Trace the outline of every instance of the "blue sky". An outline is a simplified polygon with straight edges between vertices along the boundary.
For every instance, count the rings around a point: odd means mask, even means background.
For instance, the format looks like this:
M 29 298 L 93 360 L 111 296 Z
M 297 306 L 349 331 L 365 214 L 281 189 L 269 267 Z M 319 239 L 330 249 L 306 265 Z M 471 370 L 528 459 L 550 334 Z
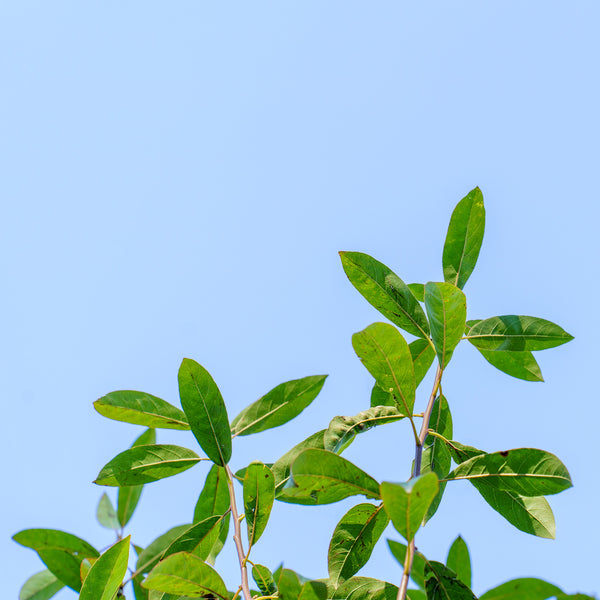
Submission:
M 347 282 L 336 253 L 340 250 L 366 251 L 391 267 L 406 281 L 440 280 L 442 243 L 453 205 L 478 184 L 488 207 L 486 235 L 478 266 L 466 287 L 470 318 L 512 313 L 537 315 L 559 323 L 577 339 L 538 357 L 547 383 L 534 385 L 499 374 L 469 348 L 458 348 L 446 376 L 444 390 L 454 414 L 456 440 L 490 450 L 532 445 L 553 452 L 568 465 L 576 487 L 550 499 L 558 523 L 555 542 L 521 534 L 490 509 L 467 483 L 449 487 L 444 504 L 416 542 L 425 555 L 442 561 L 452 540 L 460 533 L 472 549 L 476 594 L 513 577 L 542 576 L 571 592 L 598 593 L 597 572 L 597 392 L 597 199 L 599 117 L 597 2 L 341 2 L 76 2 L 0 2 L 0 189 L 0 266 L 3 278 L 0 392 L 4 416 L 4 484 L 0 499 L 0 552 L 6 597 L 15 597 L 27 576 L 42 568 L 36 555 L 9 541 L 14 532 L 31 527 L 61 528 L 104 548 L 113 538 L 94 521 L 102 490 L 91 483 L 101 467 L 137 437 L 141 428 L 106 420 L 93 410 L 92 402 L 112 389 L 140 389 L 178 404 L 176 373 L 183 356 L 196 359 L 212 373 L 227 401 L 230 417 L 280 382 L 312 374 L 331 374 L 322 393 L 294 424 L 234 443 L 235 468 L 255 458 L 269 462 L 340 414 L 354 414 L 368 406 L 371 379 L 352 351 L 349 337 L 380 317 Z M 335 524 L 353 502 L 321 507 L 275 506 L 272 527 L 255 550 L 255 560 L 274 568 L 280 561 L 310 577 L 326 576 L 325 552 Z M 147 487 L 130 529 L 142 547 L 173 525 L 189 522 L 206 469 L 202 466 Z M 406 480 L 412 457 L 409 430 L 400 423 L 360 437 L 345 455 L 379 479 Z M 382 543 L 362 573 L 397 583 L 402 573 Z M 217 564 L 232 588 L 238 585 L 233 546 L 228 544 Z M 192 434 L 160 431 L 158 440 L 193 447 Z M 385 536 L 400 539 L 390 526 Z

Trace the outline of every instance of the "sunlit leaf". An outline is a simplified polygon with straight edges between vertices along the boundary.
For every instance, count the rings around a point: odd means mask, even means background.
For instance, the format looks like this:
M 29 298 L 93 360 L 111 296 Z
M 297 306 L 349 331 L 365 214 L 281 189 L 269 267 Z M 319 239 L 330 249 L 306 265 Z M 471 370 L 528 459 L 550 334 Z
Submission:
M 425 569 L 425 586 L 428 600 L 477 600 L 477 598 L 469 588 L 458 578 L 454 572 L 441 563 L 433 561 L 427 561 Z
M 21 589 L 19 595 L 19 600 L 49 600 L 66 585 L 60 581 L 48 570 L 44 570 L 29 577 Z
M 169 546 L 178 538 L 190 529 L 191 525 L 187 524 L 174 527 L 169 530 L 157 538 L 146 547 L 139 555 L 136 564 L 136 571 L 143 573 L 148 573 L 158 562 L 162 557 Z
M 459 580 L 463 582 L 466 586 L 470 588 L 472 584 L 471 567 L 471 563 L 469 551 L 467 545 L 461 536 L 458 536 L 454 541 L 449 550 L 446 565 L 449 569 L 455 572 Z
M 420 283 L 409 283 L 407 285 L 410 290 L 418 301 L 423 302 L 424 300 L 424 284 Z
M 275 497 L 275 479 L 270 469 L 262 463 L 258 462 L 253 462 L 248 467 L 244 477 L 243 488 L 243 497 L 245 512 L 245 518 L 248 530 L 248 541 L 250 546 L 256 543 L 264 531 L 268 521 Z
M 479 600 L 545 600 L 548 598 L 562 594 L 562 590 L 555 586 L 545 581 L 535 578 L 522 578 L 509 581 L 488 591 L 481 596 Z
M 100 499 L 97 510 L 97 519 L 100 524 L 101 525 L 106 528 L 115 530 L 119 530 L 121 526 L 118 520 L 116 512 L 106 492 L 104 492 Z
M 308 581 L 303 584 L 298 600 L 327 600 L 328 596 L 328 588 L 326 584 L 322 582 L 318 581 Z
M 397 600 L 398 588 L 393 584 L 383 581 L 367 577 L 352 577 L 344 582 L 342 585 L 338 587 L 333 596 L 334 599 L 355 600 Z
M 263 595 L 274 595 L 277 591 L 277 587 L 274 580 L 273 575 L 267 567 L 259 564 L 254 564 L 252 568 L 252 576 L 258 587 Z
M 527 381 L 536 382 L 543 382 L 544 380 L 539 365 L 531 352 L 525 351 L 518 352 L 514 351 L 490 350 L 477 349 L 485 359 L 489 363 L 499 370 L 513 377 Z
M 230 505 L 230 499 L 226 472 L 224 468 L 213 464 L 206 478 L 206 480 L 195 507 L 193 521 L 195 523 L 215 515 L 219 516 L 225 513 L 228 509 Z
M 114 600 L 126 574 L 129 554 L 130 536 L 116 543 L 100 556 L 92 565 L 83 583 L 80 594 L 80 600 Z
M 161 560 L 173 554 L 180 552 L 186 552 L 194 554 L 203 560 L 207 559 L 218 537 L 222 521 L 224 517 L 215 515 L 207 518 L 195 524 L 181 534 L 174 540 L 171 543 L 161 555 Z

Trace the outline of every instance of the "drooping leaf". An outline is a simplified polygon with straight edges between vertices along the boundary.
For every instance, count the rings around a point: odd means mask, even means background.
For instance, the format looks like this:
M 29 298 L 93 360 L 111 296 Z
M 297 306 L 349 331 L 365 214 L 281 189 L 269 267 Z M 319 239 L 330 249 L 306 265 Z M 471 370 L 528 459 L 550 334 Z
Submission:
M 119 530 L 121 526 L 118 520 L 117 514 L 106 492 L 104 492 L 100 499 L 97 510 L 97 519 L 100 524 L 101 525 L 106 528 L 115 530 Z
M 277 591 L 277 587 L 272 573 L 268 568 L 260 564 L 254 564 L 252 568 L 252 576 L 258 587 L 263 595 L 274 595 Z
M 460 464 L 448 475 L 447 480 L 453 480 L 464 479 L 481 481 L 500 490 L 508 491 L 523 496 L 540 496 L 558 493 L 572 486 L 571 480 L 567 469 L 559 459 L 552 454 L 541 450 L 529 448 L 515 449 L 476 456 Z
M 427 338 L 429 334 L 429 325 L 423 310 L 407 285 L 394 273 L 388 267 L 366 254 L 355 252 L 340 252 L 343 268 L 350 281 L 369 303 L 388 319 L 402 329 L 418 337 Z
M 376 544 L 387 525 L 389 520 L 382 505 L 376 506 L 367 503 L 363 503 L 353 507 L 345 514 L 335 528 L 329 547 L 328 556 L 328 571 L 332 585 L 336 587 L 342 582 L 356 574 L 368 561 Z
M 409 343 L 409 349 L 412 357 L 415 376 L 415 381 L 417 388 L 422 381 L 429 370 L 432 364 L 436 354 L 434 347 L 431 344 L 429 340 L 419 339 Z
M 401 412 L 408 416 L 412 416 L 412 410 L 414 405 L 416 384 L 412 356 L 407 343 L 398 330 L 391 325 L 383 323 L 374 323 L 361 332 L 355 333 L 352 337 L 353 348 L 367 369 L 375 379 L 378 385 L 393 395 Z
M 225 469 L 217 465 L 213 465 L 208 474 L 206 480 L 195 507 L 193 521 L 196 523 L 211 516 L 220 515 L 224 514 L 228 509 L 230 505 L 230 499 L 227 481 L 227 475 Z
M 277 579 L 277 586 L 280 600 L 297 600 L 302 588 L 302 583 L 299 576 L 293 570 L 282 568 Z
M 509 581 L 488 591 L 481 596 L 479 600 L 545 600 L 548 598 L 562 594 L 562 590 L 555 586 L 545 581 L 535 578 L 521 578 Z
M 470 555 L 467 545 L 461 536 L 459 535 L 454 541 L 449 550 L 446 565 L 449 569 L 455 572 L 459 580 L 463 582 L 466 586 L 470 588 L 472 584 L 471 565 Z
M 233 421 L 231 425 L 231 434 L 236 435 L 247 435 L 259 432 L 282 425 L 299 415 L 316 398 L 323 386 L 327 375 L 317 375 L 295 380 L 280 384 L 261 398 L 243 410 Z
M 328 589 L 327 585 L 323 582 L 314 580 L 315 581 L 309 581 L 304 583 L 301 590 L 298 600 L 327 600 L 328 596 Z
M 275 479 L 269 467 L 260 462 L 253 462 L 249 466 L 244 477 L 243 488 L 243 496 L 245 512 L 245 518 L 247 525 L 249 546 L 254 545 L 258 540 L 266 527 L 275 498 Z
M 219 574 L 199 557 L 184 551 L 168 556 L 153 568 L 143 584 L 147 589 L 188 596 L 204 596 L 211 593 L 214 600 L 229 600 L 230 596 L 224 583 Z
M 172 445 L 162 445 L 135 446 L 119 454 L 104 466 L 94 482 L 99 485 L 116 486 L 129 486 L 150 483 L 182 472 L 192 467 L 201 460 L 194 452 L 186 448 Z
M 429 282 L 425 287 L 425 304 L 431 328 L 431 333 L 441 369 L 445 369 L 450 360 L 457 345 L 462 338 L 466 322 L 466 298 L 461 290 L 449 283 L 443 283 Z
M 174 540 L 171 543 L 161 555 L 161 560 L 173 554 L 180 552 L 187 552 L 195 555 L 199 557 L 203 560 L 207 559 L 218 537 L 222 521 L 224 517 L 215 515 L 207 518 L 195 524 L 181 534 Z
M 415 584 L 425 590 L 425 569 L 426 561 L 423 555 L 416 550 L 413 557 L 413 562 L 410 577 Z M 392 554 L 401 567 L 403 567 L 406 558 L 407 546 L 399 542 L 387 539 L 387 542 Z
M 64 583 L 59 580 L 48 570 L 44 570 L 29 577 L 21 589 L 19 595 L 19 600 L 48 600 L 64 587 Z
M 130 535 L 114 544 L 93 563 L 82 585 L 79 600 L 114 600 L 126 574 L 129 554 Z
M 193 360 L 185 358 L 182 362 L 178 374 L 179 390 L 182 406 L 190 424 L 193 433 L 204 452 L 216 464 L 225 466 L 231 458 L 232 449 L 230 427 L 226 407 L 219 389 L 211 376 L 206 369 Z
M 139 555 L 136 564 L 136 571 L 143 573 L 148 573 L 158 562 L 162 557 L 169 546 L 184 533 L 189 530 L 192 525 L 186 524 L 178 526 L 172 528 L 157 538 L 146 547 Z
M 438 491 L 438 479 L 435 473 L 427 473 L 412 479 L 405 483 L 397 483 L 383 482 L 380 487 L 383 503 L 385 510 L 397 531 L 410 542 L 419 528 L 428 508 Z
M 511 315 L 505 315 L 490 318 L 476 322 L 471 328 L 467 336 L 468 340 L 479 349 L 493 351 L 536 351 L 555 347 L 570 341 L 573 337 L 557 325 L 544 319 L 529 316 Z
M 167 402 L 157 397 L 143 392 L 124 390 L 109 393 L 94 402 L 94 407 L 101 415 L 114 420 L 145 426 L 151 428 L 186 430 L 190 429 L 186 415 L 179 409 Z
M 441 563 L 433 561 L 427 561 L 425 569 L 425 586 L 428 600 L 477 600 L 477 598 L 469 588 L 458 578 L 454 572 Z
M 334 599 L 345 600 L 397 600 L 398 588 L 393 584 L 383 581 L 367 577 L 352 577 L 344 582 L 341 586 L 338 587 L 333 596 Z
M 443 264 L 444 280 L 462 289 L 474 269 L 479 254 L 483 239 L 485 226 L 485 211 L 482 193 L 479 188 L 475 188 L 457 204 L 452 214 L 443 250 Z

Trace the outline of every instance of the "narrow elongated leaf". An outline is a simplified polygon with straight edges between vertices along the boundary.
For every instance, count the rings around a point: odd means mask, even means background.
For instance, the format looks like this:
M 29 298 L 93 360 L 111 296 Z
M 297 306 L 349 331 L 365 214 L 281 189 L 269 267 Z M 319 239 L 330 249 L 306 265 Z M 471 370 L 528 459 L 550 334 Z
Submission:
M 380 487 L 381 496 L 385 510 L 397 531 L 410 542 L 419 528 L 428 508 L 438 491 L 438 479 L 435 473 L 426 473 L 405 483 L 397 483 L 383 482 Z
M 341 586 L 338 587 L 333 596 L 334 599 L 345 600 L 397 600 L 398 588 L 393 584 L 383 581 L 367 577 L 352 577 L 344 582 Z
M 388 319 L 402 329 L 418 337 L 428 338 L 429 333 L 429 326 L 423 310 L 407 285 L 388 267 L 366 254 L 355 252 L 340 252 L 343 268 L 350 281 L 369 303 Z
M 441 563 L 433 561 L 428 561 L 425 570 L 425 586 L 428 600 L 477 600 L 477 598 L 469 588 L 461 580 L 457 578 L 456 574 Z
M 382 505 L 376 506 L 365 503 L 354 507 L 345 514 L 335 528 L 329 547 L 328 556 L 328 570 L 332 586 L 337 587 L 340 583 L 356 574 L 368 561 L 376 544 L 387 525 L 389 520 Z
M 157 538 L 152 542 L 139 554 L 136 565 L 136 571 L 143 573 L 148 573 L 157 564 L 164 554 L 167 548 L 178 538 L 192 527 L 190 524 L 175 526 Z
M 479 254 L 483 239 L 485 226 L 485 211 L 482 192 L 476 187 L 457 204 L 452 214 L 443 250 L 443 264 L 444 280 L 462 289 L 474 269 Z
M 557 325 L 547 320 L 535 317 L 515 315 L 506 315 L 488 318 L 475 323 L 471 328 L 467 337 L 471 343 L 479 349 L 493 351 L 531 351 L 542 350 L 555 347 L 570 341 L 573 337 Z
M 572 486 L 571 480 L 567 469 L 557 457 L 550 453 L 541 450 L 529 448 L 515 449 L 476 456 L 460 464 L 448 475 L 447 480 L 453 480 L 464 479 L 481 481 L 500 490 L 508 491 L 523 496 L 538 496 L 558 493 Z
M 19 595 L 19 600 L 48 600 L 64 587 L 64 583 L 59 580 L 48 570 L 44 570 L 29 577 L 21 589 Z
M 194 452 L 186 448 L 172 445 L 148 445 L 133 447 L 119 454 L 104 466 L 94 482 L 99 485 L 116 486 L 125 486 L 138 485 L 153 482 L 182 472 L 192 467 L 201 460 Z
M 280 499 L 284 499 L 289 502 L 307 504 L 326 504 L 336 502 L 352 495 L 362 494 L 369 498 L 379 498 L 379 485 L 374 479 L 352 463 L 330 451 L 314 449 L 307 449 L 300 453 L 292 465 L 292 474 L 294 487 L 286 488 L 282 490 Z
M 124 390 L 109 393 L 94 402 L 94 407 L 99 413 L 108 418 L 119 421 L 141 425 L 151 428 L 158 428 L 184 430 L 190 429 L 186 416 L 180 409 L 157 397 L 143 392 Z
M 222 521 L 224 517 L 215 515 L 197 523 L 179 535 L 166 549 L 161 556 L 161 560 L 173 554 L 180 552 L 186 552 L 191 553 L 199 557 L 203 560 L 207 559 L 218 537 Z
M 410 577 L 415 584 L 425 590 L 425 569 L 426 561 L 423 555 L 419 552 L 415 551 Z M 392 554 L 402 568 L 404 565 L 407 550 L 407 546 L 399 542 L 387 539 L 387 542 Z
M 415 381 L 417 388 L 422 381 L 429 370 L 432 364 L 436 354 L 434 347 L 431 344 L 429 340 L 419 339 L 409 344 L 409 349 L 412 357 L 415 376 Z
M 231 513 L 229 512 L 223 515 L 220 525 L 220 529 L 218 537 L 212 548 L 210 553 L 206 561 L 208 564 L 214 565 L 216 558 L 219 554 L 223 548 L 228 536 L 230 521 Z
M 231 434 L 236 435 L 247 435 L 259 432 L 282 425 L 299 415 L 318 395 L 324 384 L 327 375 L 318 375 L 290 381 L 279 385 L 255 402 L 243 410 L 233 421 L 231 425 Z
M 393 395 L 397 403 L 399 409 L 403 414 L 412 416 L 412 411 L 415 399 L 415 376 L 412 356 L 407 343 L 398 330 L 391 325 L 383 323 L 374 323 L 362 331 L 353 335 L 352 340 L 353 348 L 367 369 L 375 379 L 378 385 Z
M 455 572 L 459 580 L 463 582 L 466 586 L 470 588 L 472 584 L 471 563 L 469 551 L 467 546 L 462 537 L 458 536 L 450 547 L 446 563 L 446 566 L 451 570 Z
M 182 406 L 190 424 L 193 433 L 204 452 L 216 464 L 224 466 L 230 461 L 232 451 L 231 436 L 227 411 L 221 393 L 209 372 L 196 362 L 187 358 L 182 361 L 178 375 L 179 389 Z
M 545 600 L 551 597 L 558 596 L 563 593 L 559 588 L 545 581 L 535 578 L 521 578 L 509 581 L 488 591 L 481 596 L 479 600 Z
M 11 539 L 23 546 L 31 548 L 37 551 L 54 549 L 63 550 L 67 552 L 81 556 L 83 558 L 95 558 L 99 556 L 99 552 L 86 541 L 72 534 L 58 530 L 50 529 L 27 529 L 15 534 Z
M 110 529 L 117 530 L 121 527 L 117 517 L 117 514 L 108 496 L 105 491 L 100 499 L 97 510 L 97 521 L 104 527 Z
M 208 474 L 206 480 L 195 507 L 193 521 L 196 523 L 207 518 L 215 515 L 219 516 L 225 513 L 230 507 L 230 499 L 227 481 L 227 475 L 225 469 L 217 465 L 213 465 Z
M 252 576 L 258 587 L 263 595 L 273 595 L 277 593 L 277 588 L 272 572 L 266 567 L 259 564 L 254 564 L 252 568 Z
M 229 600 L 229 594 L 223 581 L 218 573 L 201 559 L 193 554 L 180 552 L 166 558 L 153 568 L 143 584 L 147 589 L 188 596 L 204 596 L 212 593 L 214 600 Z
M 275 479 L 270 469 L 262 463 L 258 462 L 254 462 L 249 465 L 244 478 L 243 487 L 243 495 L 246 521 L 248 530 L 248 538 L 249 546 L 254 545 L 258 540 L 266 527 L 274 501 L 275 495 Z
M 126 574 L 129 554 L 130 536 L 116 543 L 105 552 L 94 562 L 83 583 L 80 594 L 80 600 L 114 600 Z
M 461 290 L 449 283 L 441 283 L 429 282 L 425 287 L 425 304 L 431 327 L 431 334 L 441 368 L 445 369 L 451 358 L 455 348 L 463 336 L 466 322 L 466 298 Z

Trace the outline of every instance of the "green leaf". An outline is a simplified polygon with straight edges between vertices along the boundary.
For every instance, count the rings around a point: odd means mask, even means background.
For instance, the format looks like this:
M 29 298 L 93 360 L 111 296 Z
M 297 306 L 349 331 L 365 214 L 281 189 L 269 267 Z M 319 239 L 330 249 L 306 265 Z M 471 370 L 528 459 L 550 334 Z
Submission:
M 169 403 L 157 397 L 143 392 L 126 390 L 110 392 L 93 403 L 94 407 L 101 415 L 114 420 L 154 428 L 185 430 L 190 429 L 186 416 L 182 411 Z
M 365 503 L 353 507 L 345 514 L 335 528 L 329 547 L 328 556 L 328 571 L 332 585 L 336 587 L 342 582 L 356 574 L 368 561 L 376 544 L 389 522 L 382 505 L 378 506 Z
M 245 517 L 248 530 L 248 541 L 250 547 L 256 543 L 264 531 L 268 521 L 275 497 L 275 479 L 272 472 L 267 466 L 260 462 L 252 462 L 248 467 L 244 477 L 243 488 L 243 496 L 245 512 Z
M 410 577 L 415 584 L 425 590 L 425 569 L 426 561 L 423 555 L 419 552 L 415 551 Z M 387 542 L 391 552 L 398 563 L 399 563 L 403 568 L 407 550 L 407 546 L 399 542 L 387 539 Z
M 445 369 L 450 360 L 457 345 L 462 338 L 466 322 L 466 298 L 461 290 L 449 283 L 441 283 L 429 282 L 425 287 L 425 304 L 431 327 L 431 333 L 441 369 Z
M 476 456 L 484 455 L 488 453 L 473 447 L 465 445 L 453 440 L 447 440 L 446 438 L 445 442 L 447 445 L 454 461 L 458 464 L 462 463 Z
M 505 351 L 499 350 L 495 351 L 478 348 L 477 349 L 486 361 L 501 371 L 513 377 L 524 380 L 534 382 L 543 382 L 544 380 L 539 366 L 532 353 L 527 351 Z
M 334 599 L 355 600 L 397 600 L 398 588 L 394 585 L 387 582 L 365 577 L 352 577 L 343 583 L 335 592 L 333 596 Z
M 230 499 L 226 472 L 224 468 L 213 464 L 207 476 L 203 489 L 200 494 L 194 510 L 193 522 L 195 523 L 215 515 L 219 516 L 225 513 L 230 507 Z
M 461 580 L 457 578 L 456 574 L 441 563 L 433 561 L 428 561 L 425 570 L 425 586 L 428 600 L 478 600 L 473 593 Z
M 182 361 L 179 371 L 178 378 L 181 403 L 189 422 L 193 433 L 204 452 L 215 463 L 224 466 L 228 463 L 231 457 L 232 449 L 230 428 L 226 408 L 221 393 L 209 372 L 196 362 L 187 358 Z
M 150 600 L 149 595 L 149 591 L 142 587 L 142 583 L 143 579 L 140 574 L 132 579 L 132 586 L 134 592 L 135 600 Z
M 148 589 L 189 596 L 204 596 L 211 593 L 215 599 L 226 600 L 230 598 L 225 585 L 219 574 L 199 557 L 185 552 L 180 552 L 167 557 L 154 567 L 142 585 Z
M 452 544 L 449 550 L 446 565 L 449 569 L 455 572 L 459 580 L 463 582 L 466 586 L 470 588 L 472 584 L 471 563 L 469 551 L 467 545 L 461 536 L 459 535 Z
M 231 434 L 236 435 L 247 435 L 283 425 L 300 414 L 316 398 L 323 386 L 327 375 L 317 375 L 295 380 L 280 384 L 261 398 L 243 410 L 233 421 L 231 425 Z
M 362 331 L 353 335 L 352 340 L 353 348 L 367 369 L 375 379 L 379 386 L 393 395 L 401 412 L 407 416 L 411 416 L 415 400 L 415 376 L 412 356 L 407 343 L 398 330 L 391 325 L 383 323 L 374 323 Z
M 447 480 L 467 479 L 473 481 L 481 481 L 498 489 L 511 492 L 523 496 L 540 496 L 558 493 L 572 486 L 571 480 L 567 469 L 557 457 L 550 453 L 541 450 L 529 448 L 515 449 L 476 456 L 460 464 L 448 475 Z
M 229 512 L 223 515 L 223 519 L 221 521 L 219 534 L 217 539 L 211 550 L 210 554 L 206 560 L 209 564 L 214 565 L 216 558 L 223 548 L 228 536 L 230 520 L 231 513 Z
M 397 531 L 410 542 L 419 528 L 428 508 L 438 491 L 439 486 L 437 476 L 433 473 L 427 473 L 412 479 L 405 483 L 397 483 L 383 482 L 380 487 L 381 496 L 385 510 Z
M 101 525 L 106 528 L 115 530 L 119 530 L 121 526 L 118 520 L 116 512 L 106 492 L 101 497 L 97 510 L 97 519 L 100 524 Z
M 444 280 L 462 289 L 474 269 L 483 240 L 485 224 L 485 211 L 482 193 L 479 188 L 475 188 L 457 204 L 452 214 L 443 250 L 443 264 Z
M 180 552 L 187 552 L 195 555 L 203 560 L 207 559 L 218 537 L 222 521 L 224 517 L 215 515 L 197 523 L 182 533 L 174 540 L 171 543 L 161 555 L 161 560 L 173 554 Z
M 80 600 L 114 600 L 126 574 L 129 554 L 130 536 L 116 543 L 105 552 L 93 563 L 91 568 L 83 583 L 80 594 Z
M 570 341 L 573 337 L 557 325 L 544 319 L 529 316 L 509 315 L 488 318 L 475 323 L 471 328 L 467 336 L 470 342 L 478 348 L 483 350 L 498 351 L 536 351 L 555 347 Z
M 375 383 L 372 388 L 370 400 L 370 407 L 387 406 L 396 408 L 396 403 L 393 395 L 388 392 L 384 390 L 376 383 Z
M 298 600 L 302 587 L 302 583 L 297 573 L 289 569 L 281 569 L 277 582 L 278 591 L 280 600 Z
M 408 590 L 407 591 L 407 596 L 408 600 L 427 600 L 427 598 L 426 593 L 421 590 L 418 590 L 410 589 Z
M 379 498 L 379 484 L 370 476 L 352 463 L 332 452 L 326 450 L 308 449 L 300 453 L 292 465 L 292 475 L 294 487 L 284 488 L 279 498 L 289 502 L 301 504 L 326 504 L 336 502 L 353 495 L 362 494 L 369 498 Z
M 559 588 L 545 581 L 534 578 L 522 578 L 509 581 L 488 591 L 481 596 L 479 600 L 543 600 L 563 593 Z
M 186 448 L 172 445 L 147 445 L 133 447 L 119 454 L 104 466 L 94 482 L 99 485 L 116 486 L 127 486 L 138 485 L 153 482 L 182 472 L 190 468 L 202 460 L 192 451 Z
M 429 340 L 419 339 L 409 344 L 409 349 L 412 357 L 415 376 L 415 382 L 417 387 L 421 383 L 431 366 L 435 357 L 436 353 Z
M 388 267 L 366 254 L 355 252 L 340 252 L 343 268 L 350 281 L 369 303 L 388 319 L 402 329 L 418 337 L 429 338 L 429 326 L 423 310 L 407 285 L 394 273 Z
M 420 283 L 411 283 L 407 285 L 410 290 L 418 301 L 424 302 L 424 284 Z
M 136 571 L 143 573 L 148 573 L 160 560 L 169 546 L 178 538 L 192 527 L 190 524 L 177 526 L 172 528 L 157 538 L 146 547 L 139 555 L 136 564 Z
M 48 600 L 64 587 L 64 583 L 60 581 L 48 570 L 44 570 L 29 577 L 21 589 L 19 595 L 19 600 Z
M 263 595 L 274 595 L 277 591 L 277 587 L 274 580 L 273 575 L 267 567 L 259 564 L 254 564 L 252 570 L 252 576 L 258 587 Z
M 316 581 L 308 581 L 303 584 L 298 600 L 327 600 L 328 596 L 328 590 L 327 586 L 324 582 Z

